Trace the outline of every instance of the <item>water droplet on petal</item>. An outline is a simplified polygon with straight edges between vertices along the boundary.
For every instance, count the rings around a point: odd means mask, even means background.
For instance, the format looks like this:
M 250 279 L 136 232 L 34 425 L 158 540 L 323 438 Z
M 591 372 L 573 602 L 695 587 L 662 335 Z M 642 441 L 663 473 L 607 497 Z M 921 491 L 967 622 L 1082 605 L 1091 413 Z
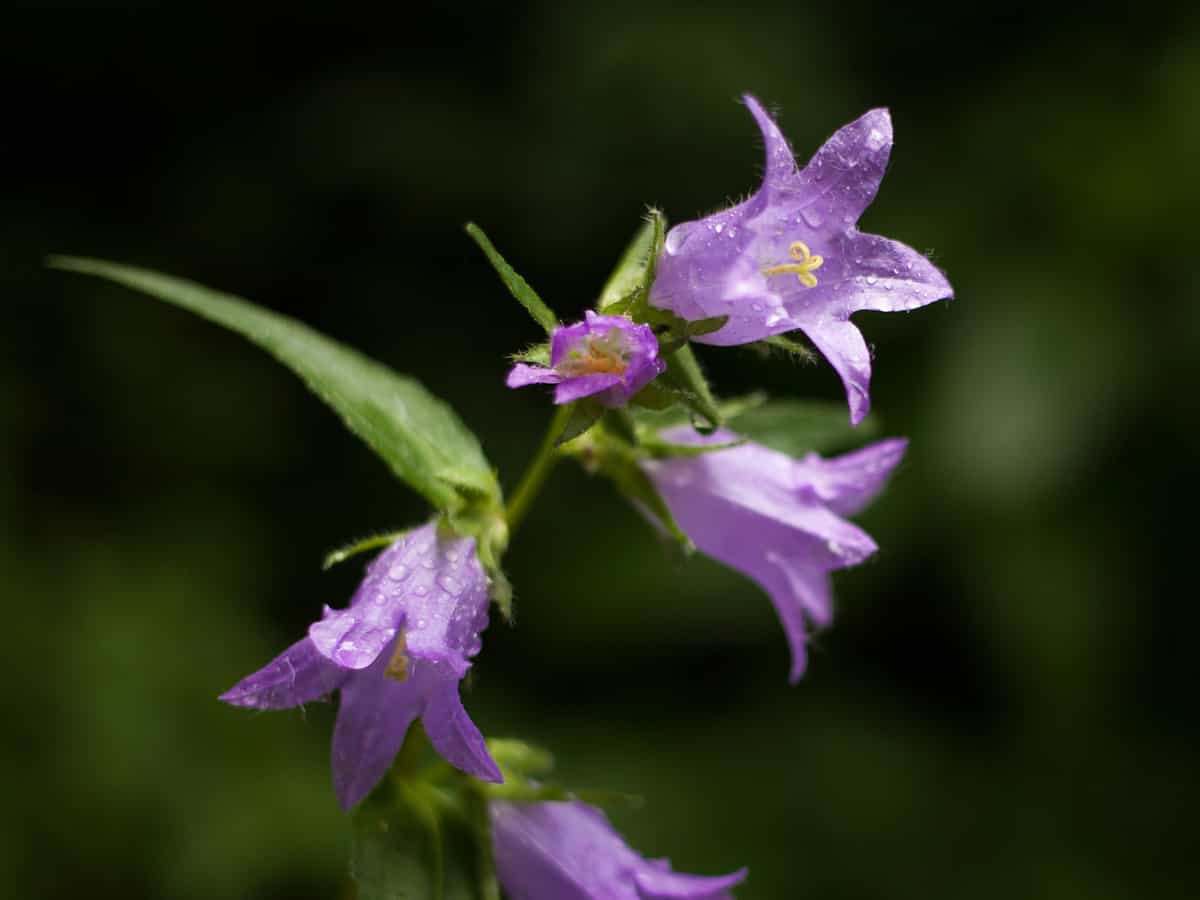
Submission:
M 410 574 L 410 570 L 404 563 L 397 563 L 392 565 L 388 572 L 388 577 L 393 580 L 398 581 L 404 580 Z
M 462 594 L 463 586 L 449 575 L 443 574 L 437 580 L 437 584 L 444 590 L 452 596 L 456 597 Z
M 801 216 L 806 224 L 813 228 L 819 227 L 823 222 L 823 217 L 819 210 L 813 207 L 807 207 L 801 211 Z
M 878 280 L 875 275 L 868 275 L 865 280 L 868 285 L 872 285 L 876 284 Z

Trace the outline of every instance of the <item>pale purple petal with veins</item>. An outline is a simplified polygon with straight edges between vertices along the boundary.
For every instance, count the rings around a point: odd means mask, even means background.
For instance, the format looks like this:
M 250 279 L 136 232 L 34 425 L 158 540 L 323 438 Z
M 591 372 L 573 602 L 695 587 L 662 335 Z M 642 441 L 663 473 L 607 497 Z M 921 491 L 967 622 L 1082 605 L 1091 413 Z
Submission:
M 884 174 L 892 145 L 892 125 L 887 109 L 871 110 L 833 135 L 802 170 L 797 168 L 792 151 L 775 122 L 752 96 L 744 100 L 762 131 L 767 153 L 763 186 L 746 201 L 701 220 L 682 223 L 668 232 L 649 301 L 690 320 L 729 315 L 725 327 L 695 340 L 716 345 L 737 345 L 801 329 L 836 369 L 845 384 L 852 422 L 856 424 L 869 412 L 870 353 L 858 328 L 848 320 L 859 310 L 891 311 L 910 310 L 953 295 L 944 275 L 923 256 L 901 243 L 857 231 L 857 220 L 874 198 Z
M 752 442 L 696 456 L 643 461 L 642 465 L 678 524 L 700 550 L 754 580 L 767 592 L 779 616 L 792 652 L 791 682 L 799 680 L 806 665 L 806 642 L 811 628 L 828 626 L 832 616 L 829 572 L 861 563 L 878 549 L 869 535 L 841 516 L 856 513 L 878 493 L 902 457 L 908 442 L 890 439 L 828 461 L 812 453 L 800 461 Z M 686 445 L 723 444 L 740 439 L 729 430 L 702 437 L 687 426 L 664 431 L 661 437 L 672 443 Z
M 513 900 L 726 900 L 729 890 L 746 878 L 745 869 L 724 876 L 706 877 L 672 872 L 666 860 L 646 860 L 625 844 L 599 809 L 577 801 L 522 804 L 494 801 L 489 805 L 497 873 L 505 894 Z
M 554 403 L 563 404 L 591 396 L 604 406 L 620 407 L 665 369 L 665 363 L 659 359 L 657 340 L 648 326 L 636 324 L 622 316 L 600 315 L 589 310 L 585 314 L 585 322 L 556 328 L 551 338 L 550 368 L 520 363 L 513 367 L 506 380 L 507 387 L 514 388 L 535 384 L 556 384 Z
M 388 769 L 412 721 L 420 716 L 434 746 L 451 764 L 483 780 L 501 782 L 502 776 L 459 699 L 459 684 L 481 646 L 480 634 L 488 625 L 487 579 L 470 538 L 440 535 L 434 522 L 401 536 L 372 562 L 346 610 L 326 610 L 323 618 L 311 626 L 309 634 L 261 671 L 249 676 L 220 698 L 231 704 L 266 709 L 284 708 L 313 700 L 340 688 L 341 699 L 333 741 L 334 788 L 343 807 L 348 809 L 366 796 Z
M 342 685 L 349 675 L 347 670 L 331 662 L 319 652 L 309 639 L 305 638 L 291 646 L 265 667 L 247 677 L 218 698 L 232 705 L 265 710 L 289 708 L 324 698 Z

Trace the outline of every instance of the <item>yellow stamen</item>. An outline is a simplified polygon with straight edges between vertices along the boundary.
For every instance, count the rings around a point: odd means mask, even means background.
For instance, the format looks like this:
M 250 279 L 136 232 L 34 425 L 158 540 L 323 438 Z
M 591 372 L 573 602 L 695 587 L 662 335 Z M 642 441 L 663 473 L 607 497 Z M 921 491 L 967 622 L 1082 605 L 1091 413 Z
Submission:
M 796 274 L 800 282 L 806 287 L 815 287 L 818 282 L 816 277 L 811 273 L 823 265 L 823 256 L 811 254 L 809 247 L 803 241 L 794 241 L 789 248 L 789 254 L 795 263 L 777 265 L 762 270 L 764 275 L 787 274 Z
M 408 675 L 408 658 L 406 654 L 406 642 L 404 633 L 402 632 L 395 646 L 394 653 L 385 670 L 386 676 L 400 682 L 406 682 Z

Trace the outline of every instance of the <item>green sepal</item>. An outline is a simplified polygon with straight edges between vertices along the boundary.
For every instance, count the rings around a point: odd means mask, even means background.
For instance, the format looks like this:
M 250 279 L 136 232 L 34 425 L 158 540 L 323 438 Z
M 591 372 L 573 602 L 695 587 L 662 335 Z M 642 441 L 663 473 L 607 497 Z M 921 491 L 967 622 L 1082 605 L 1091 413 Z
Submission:
M 528 363 L 549 368 L 551 364 L 551 350 L 549 342 L 541 342 L 530 346 L 509 356 L 514 363 Z
M 508 775 L 512 775 L 519 779 L 544 776 L 550 773 L 555 765 L 554 756 L 548 750 L 521 740 L 509 738 L 497 738 L 486 740 L 489 752 L 508 780 Z
M 258 307 L 243 299 L 156 272 L 100 260 L 58 256 L 48 259 L 50 267 L 101 277 L 182 308 L 236 332 L 261 347 L 299 376 L 309 388 L 340 415 L 345 425 L 389 465 L 394 473 L 441 510 L 454 509 L 469 501 L 461 488 L 470 485 L 468 493 L 485 495 L 492 506 L 500 505 L 500 488 L 476 438 L 450 407 L 415 381 L 289 317 Z
M 526 310 L 549 335 L 559 324 L 556 316 L 528 283 L 510 266 L 496 249 L 482 230 L 473 223 L 467 223 L 464 228 L 468 234 L 479 246 L 511 294 Z
M 684 332 L 689 339 L 713 333 L 721 329 L 729 320 L 729 315 L 720 315 L 686 322 Z
M 660 377 L 665 383 L 679 391 L 681 399 L 690 411 L 703 420 L 703 424 L 698 423 L 693 419 L 694 426 L 702 433 L 711 433 L 721 426 L 723 419 L 720 410 L 697 360 L 690 346 L 686 345 L 665 356 L 669 367 Z
M 785 334 L 768 337 L 747 346 L 768 355 L 775 353 L 781 353 L 799 362 L 808 363 L 813 363 L 817 362 L 817 356 L 809 347 Z
M 653 277 L 653 267 L 662 244 L 665 222 L 660 210 L 650 209 L 643 224 L 627 246 L 601 292 L 597 304 L 598 311 L 607 314 L 620 314 L 626 312 L 635 294 L 643 293 Z
M 391 544 L 408 532 L 403 530 L 378 534 L 353 541 L 329 552 L 324 558 L 322 564 L 322 570 L 327 570 L 354 556 L 380 548 Z
M 743 445 L 747 442 L 745 438 L 733 441 L 702 445 L 689 445 L 677 444 L 661 440 L 655 437 L 643 436 L 640 445 L 650 457 L 658 459 L 682 457 L 687 458 L 693 458 L 724 450 L 732 449 Z
M 580 436 L 589 430 L 604 414 L 605 408 L 592 398 L 584 398 L 573 403 L 570 415 L 563 430 L 557 437 L 555 441 L 555 446 L 560 446 Z

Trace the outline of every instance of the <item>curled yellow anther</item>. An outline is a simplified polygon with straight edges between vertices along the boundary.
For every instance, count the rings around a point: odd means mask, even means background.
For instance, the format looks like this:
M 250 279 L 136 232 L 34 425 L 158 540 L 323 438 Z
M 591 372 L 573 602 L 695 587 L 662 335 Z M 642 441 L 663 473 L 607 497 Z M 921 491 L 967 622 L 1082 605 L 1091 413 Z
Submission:
M 788 273 L 797 275 L 799 281 L 806 287 L 815 287 L 818 282 L 812 272 L 820 267 L 823 263 L 823 257 L 819 255 L 813 255 L 807 245 L 801 241 L 793 241 L 789 247 L 789 256 L 797 262 L 768 267 L 762 270 L 764 275 L 784 274 Z

